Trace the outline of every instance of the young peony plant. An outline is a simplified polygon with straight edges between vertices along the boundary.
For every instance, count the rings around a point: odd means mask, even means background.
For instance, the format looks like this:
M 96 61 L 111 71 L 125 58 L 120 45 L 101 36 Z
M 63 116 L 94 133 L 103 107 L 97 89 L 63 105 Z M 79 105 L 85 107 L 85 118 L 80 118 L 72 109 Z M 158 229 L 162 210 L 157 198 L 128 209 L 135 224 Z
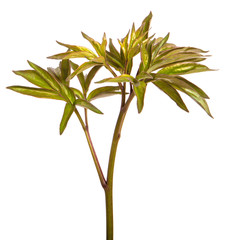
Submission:
M 7 88 L 19 93 L 36 97 L 60 100 L 65 102 L 65 106 L 60 125 L 60 134 L 63 133 L 72 114 L 75 113 L 84 131 L 100 181 L 101 185 L 104 190 L 106 202 L 106 222 L 107 240 L 113 240 L 113 178 L 116 153 L 123 123 L 130 104 L 135 97 L 137 101 L 138 114 L 141 112 L 144 106 L 144 98 L 147 85 L 156 86 L 166 94 L 182 109 L 187 112 L 189 112 L 179 93 L 181 92 L 187 95 L 199 104 L 206 112 L 211 117 L 212 117 L 206 101 L 208 97 L 204 91 L 180 75 L 212 70 L 206 66 L 198 63 L 206 59 L 206 51 L 193 47 L 179 47 L 171 43 L 168 43 L 169 33 L 163 38 L 155 38 L 154 35 L 149 36 L 150 23 L 152 18 L 151 12 L 143 21 L 140 27 L 136 31 L 134 23 L 131 29 L 123 39 L 118 40 L 119 45 L 119 51 L 114 45 L 110 38 L 107 50 L 107 43 L 106 34 L 104 34 L 101 44 L 82 32 L 83 37 L 91 44 L 95 51 L 83 46 L 71 45 L 59 42 L 57 43 L 67 48 L 67 51 L 48 57 L 51 59 L 56 59 L 60 60 L 58 68 L 49 68 L 46 70 L 29 61 L 28 62 L 32 70 L 13 71 L 14 73 L 21 76 L 37 87 L 11 86 Z M 105 177 L 102 170 L 89 133 L 88 116 L 87 111 L 89 110 L 101 115 L 102 113 L 91 101 L 100 98 L 114 95 L 119 94 L 121 98 L 121 105 L 115 128 L 111 145 L 108 167 L 107 176 Z M 92 91 L 88 90 L 96 74 L 103 66 L 113 76 L 94 82 L 97 84 L 105 84 L 105 86 L 99 87 Z M 136 74 L 132 74 L 133 58 L 140 54 L 140 61 L 138 70 Z M 73 77 L 77 77 L 81 87 L 80 90 L 69 85 Z M 84 58 L 85 62 L 79 66 L 70 59 L 75 58 Z M 81 116 L 82 108 L 84 109 L 84 117 Z M 89 69 L 87 76 L 83 72 Z M 110 85 L 116 82 L 116 86 Z

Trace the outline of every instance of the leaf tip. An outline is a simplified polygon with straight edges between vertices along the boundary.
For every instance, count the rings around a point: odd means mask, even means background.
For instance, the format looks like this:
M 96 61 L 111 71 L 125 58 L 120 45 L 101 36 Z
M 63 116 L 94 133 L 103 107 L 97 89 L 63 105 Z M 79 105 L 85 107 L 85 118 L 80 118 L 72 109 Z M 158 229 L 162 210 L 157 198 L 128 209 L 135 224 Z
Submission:
M 64 130 L 60 128 L 59 133 L 61 136 L 63 134 Z

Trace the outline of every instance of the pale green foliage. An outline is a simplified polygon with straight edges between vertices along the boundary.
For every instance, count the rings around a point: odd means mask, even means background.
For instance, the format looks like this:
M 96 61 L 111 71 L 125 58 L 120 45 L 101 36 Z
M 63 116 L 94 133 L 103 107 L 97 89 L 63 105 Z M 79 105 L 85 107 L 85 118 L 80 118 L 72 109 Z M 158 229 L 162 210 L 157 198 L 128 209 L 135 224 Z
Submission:
M 23 77 L 31 83 L 37 86 L 37 88 L 14 86 L 8 88 L 23 94 L 41 98 L 47 98 L 61 100 L 65 101 L 66 103 L 60 127 L 60 133 L 63 132 L 71 115 L 77 106 L 79 106 L 97 113 L 103 113 L 96 107 L 89 102 L 101 97 L 105 97 L 119 94 L 122 98 L 123 107 L 125 103 L 125 96 L 134 92 L 137 99 L 137 106 L 139 114 L 144 106 L 144 99 L 147 85 L 150 83 L 157 87 L 165 93 L 183 110 L 188 111 L 188 110 L 178 91 L 185 93 L 195 101 L 211 116 L 206 100 L 208 97 L 201 89 L 181 76 L 180 75 L 211 70 L 207 66 L 197 63 L 206 60 L 205 51 L 192 47 L 180 47 L 168 42 L 169 32 L 164 38 L 149 36 L 150 23 L 152 18 L 151 12 L 143 21 L 140 27 L 136 31 L 135 23 L 124 38 L 118 40 L 119 50 L 113 43 L 112 39 L 109 39 L 108 45 L 105 32 L 101 42 L 95 40 L 84 33 L 81 34 L 91 45 L 94 49 L 94 51 L 86 47 L 57 42 L 61 45 L 67 48 L 65 52 L 53 55 L 47 58 L 61 60 L 57 69 L 52 68 L 44 69 L 31 62 L 28 63 L 34 70 L 14 71 L 14 73 Z M 96 81 L 96 83 L 116 83 L 118 86 L 107 86 L 99 87 L 89 93 L 89 87 L 94 77 L 101 67 L 105 67 L 114 76 L 109 76 L 105 79 Z M 133 58 L 140 54 L 140 61 L 138 71 L 133 75 L 132 71 L 133 63 Z M 81 90 L 70 86 L 70 82 L 76 75 L 81 86 Z M 69 59 L 82 58 L 87 60 L 79 66 Z M 129 92 L 125 91 L 129 83 Z M 88 74 L 83 73 L 90 68 Z

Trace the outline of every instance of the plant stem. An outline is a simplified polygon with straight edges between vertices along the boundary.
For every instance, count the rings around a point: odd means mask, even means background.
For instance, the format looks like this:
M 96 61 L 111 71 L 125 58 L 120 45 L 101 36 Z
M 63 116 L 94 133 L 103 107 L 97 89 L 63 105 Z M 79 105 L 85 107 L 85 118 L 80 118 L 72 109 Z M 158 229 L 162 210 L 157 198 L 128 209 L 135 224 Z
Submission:
M 85 125 L 77 109 L 75 107 L 75 113 L 77 116 L 82 126 L 85 133 L 90 150 L 94 161 L 95 165 L 100 181 L 103 188 L 107 188 L 106 187 L 107 184 L 105 179 L 100 165 L 92 142 L 89 131 L 88 126 Z M 87 122 L 87 119 L 86 120 Z
M 134 92 L 132 92 L 127 101 L 125 105 L 121 109 L 118 117 L 113 136 L 109 160 L 107 178 L 107 184 L 106 188 L 104 188 L 105 192 L 106 202 L 106 224 L 107 240 L 113 240 L 113 188 L 113 181 L 114 169 L 116 153 L 119 140 L 121 136 L 121 131 L 126 114 L 128 109 L 131 102 L 134 97 Z

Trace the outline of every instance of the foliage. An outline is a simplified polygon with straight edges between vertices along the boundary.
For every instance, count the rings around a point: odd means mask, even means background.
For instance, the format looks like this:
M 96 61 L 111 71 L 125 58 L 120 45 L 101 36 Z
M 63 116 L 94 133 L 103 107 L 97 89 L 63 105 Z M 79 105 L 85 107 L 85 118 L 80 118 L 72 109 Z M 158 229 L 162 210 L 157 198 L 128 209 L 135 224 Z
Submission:
M 61 100 L 65 102 L 65 106 L 64 111 L 60 125 L 60 134 L 63 133 L 72 114 L 75 112 L 85 132 L 101 183 L 106 192 L 106 201 L 107 208 L 112 207 L 110 195 L 112 191 L 112 185 L 114 162 L 117 146 L 120 135 L 122 125 L 129 105 L 134 97 L 137 99 L 137 107 L 139 114 L 143 109 L 146 89 L 148 85 L 155 86 L 168 96 L 182 109 L 187 112 L 189 111 L 181 97 L 180 92 L 186 94 L 202 107 L 211 118 L 212 116 L 206 101 L 208 98 L 207 94 L 197 86 L 182 76 L 187 74 L 208 71 L 212 70 L 200 63 L 205 60 L 207 56 L 207 52 L 195 47 L 180 47 L 168 42 L 169 37 L 169 33 L 164 37 L 155 38 L 154 35 L 149 34 L 152 12 L 143 21 L 140 27 L 136 29 L 134 23 L 131 29 L 122 39 L 118 39 L 119 48 L 114 46 L 112 38 L 107 41 L 105 32 L 101 42 L 95 40 L 86 34 L 82 32 L 82 36 L 88 41 L 93 48 L 92 50 L 86 47 L 56 42 L 67 49 L 63 52 L 47 58 L 60 60 L 58 68 L 49 68 L 46 70 L 29 61 L 28 62 L 32 69 L 28 70 L 14 71 L 14 73 L 26 79 L 37 87 L 11 86 L 8 88 L 19 93 L 36 97 L 43 98 Z M 121 108 L 114 133 L 110 155 L 107 179 L 105 179 L 101 169 L 88 131 L 87 110 L 93 111 L 98 114 L 103 114 L 92 102 L 96 99 L 111 96 L 120 94 L 121 100 Z M 98 87 L 91 91 L 89 90 L 95 76 L 101 68 L 107 69 L 109 75 L 104 79 L 99 80 L 95 82 Z M 107 219 L 108 239 L 112 239 L 111 225 L 112 220 L 108 214 Z M 133 61 L 137 56 L 140 60 L 137 73 L 132 73 Z M 80 85 L 80 89 L 75 88 L 69 83 L 76 77 Z M 75 58 L 81 58 L 85 60 L 81 65 L 78 65 L 71 60 Z M 85 123 L 76 107 L 84 108 Z M 109 215 L 113 211 L 107 210 Z M 106 84 L 101 87 L 100 84 Z

